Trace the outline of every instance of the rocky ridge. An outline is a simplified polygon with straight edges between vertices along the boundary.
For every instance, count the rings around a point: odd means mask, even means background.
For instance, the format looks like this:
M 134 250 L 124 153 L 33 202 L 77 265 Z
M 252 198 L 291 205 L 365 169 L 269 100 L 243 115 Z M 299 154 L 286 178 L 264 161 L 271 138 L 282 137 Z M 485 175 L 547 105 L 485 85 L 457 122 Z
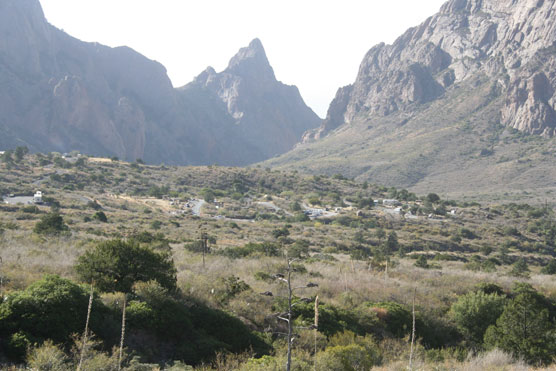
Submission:
M 458 85 L 475 77 L 480 74 L 498 80 L 497 90 L 506 98 L 500 113 L 500 123 L 527 133 L 551 137 L 556 134 L 556 71 L 555 67 L 556 33 L 556 9 L 554 0 L 450 0 L 433 16 L 417 27 L 410 29 L 391 45 L 380 44 L 372 48 L 364 58 L 354 84 L 339 90 L 321 127 L 305 134 L 304 142 L 316 140 L 345 124 L 350 125 L 357 117 L 386 116 L 396 112 L 411 112 L 419 106 L 440 99 L 449 89 L 457 89 Z
M 213 68 L 209 67 L 192 82 L 183 88 L 194 91 L 205 90 L 217 96 L 222 101 L 244 139 L 259 152 L 259 156 L 254 157 L 252 161 L 260 161 L 288 151 L 299 141 L 306 127 L 317 127 L 321 121 L 304 103 L 298 89 L 294 86 L 288 86 L 276 80 L 273 70 L 268 61 L 262 43 L 256 38 L 246 48 L 242 48 L 230 61 L 228 66 L 222 73 L 217 73 Z

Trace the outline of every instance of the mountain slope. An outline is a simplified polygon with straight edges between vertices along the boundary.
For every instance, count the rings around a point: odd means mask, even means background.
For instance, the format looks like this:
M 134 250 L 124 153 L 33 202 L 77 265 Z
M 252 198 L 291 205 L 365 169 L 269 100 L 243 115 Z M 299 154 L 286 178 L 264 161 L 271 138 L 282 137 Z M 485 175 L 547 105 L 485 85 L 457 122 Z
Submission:
M 191 94 L 211 93 L 219 98 L 225 106 L 228 113 L 233 119 L 243 139 L 260 153 L 252 158 L 252 162 L 262 160 L 288 151 L 299 141 L 303 133 L 309 128 L 313 128 L 319 125 L 321 121 L 304 103 L 298 89 L 294 86 L 285 85 L 275 79 L 274 72 L 267 59 L 264 49 L 260 40 L 254 39 L 247 48 L 243 48 L 230 61 L 228 67 L 222 73 L 216 73 L 210 66 L 191 83 L 181 89 Z
M 250 76 L 259 89 L 242 88 L 235 97 L 237 101 L 265 100 L 261 95 L 281 88 L 283 99 L 275 104 L 272 100 L 264 106 L 242 106 L 247 120 L 233 116 L 216 92 L 187 89 L 174 89 L 163 66 L 126 47 L 111 48 L 95 43 L 85 43 L 75 39 L 47 23 L 38 0 L 0 0 L 0 149 L 12 148 L 18 145 L 26 145 L 33 151 L 66 151 L 79 150 L 89 154 L 116 156 L 129 160 L 140 158 L 153 163 L 242 165 L 262 160 L 292 148 L 304 131 L 317 126 L 321 121 L 304 103 L 296 88 L 283 85 L 275 80 L 274 76 L 260 76 L 258 69 L 270 68 L 259 40 L 233 58 L 236 70 Z M 263 135 L 270 132 L 283 132 L 284 127 L 273 127 L 282 121 L 284 115 L 291 115 L 285 124 L 289 130 L 282 136 Z M 249 59 L 249 53 L 255 47 L 265 58 Z M 231 70 L 226 73 L 237 80 L 242 79 Z
M 380 44 L 369 51 L 363 60 L 355 83 L 339 90 L 321 127 L 304 135 L 305 143 L 286 155 L 268 162 L 272 166 L 287 166 L 320 173 L 337 173 L 388 184 L 409 187 L 418 191 L 469 192 L 553 187 L 555 151 L 556 70 L 554 64 L 556 33 L 555 1 L 503 0 L 452 0 L 445 4 L 438 13 L 419 26 L 409 30 L 391 45 Z

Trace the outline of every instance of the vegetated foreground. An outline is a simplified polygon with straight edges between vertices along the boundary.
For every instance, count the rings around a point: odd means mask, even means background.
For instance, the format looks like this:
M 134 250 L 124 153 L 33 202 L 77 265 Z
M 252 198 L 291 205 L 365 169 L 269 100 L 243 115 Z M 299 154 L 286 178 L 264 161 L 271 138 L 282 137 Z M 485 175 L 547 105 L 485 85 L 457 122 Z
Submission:
M 478 204 L 444 200 L 432 192 L 425 195 L 353 181 L 342 177 L 307 176 L 261 168 L 187 167 L 150 166 L 76 155 L 31 155 L 23 148 L 2 155 L 0 166 L 0 244 L 1 248 L 0 359 L 4 368 L 108 370 L 125 369 L 280 370 L 286 368 L 288 343 L 285 333 L 292 332 L 291 370 L 446 369 L 524 369 L 530 366 L 553 367 L 556 355 L 556 221 L 552 204 Z

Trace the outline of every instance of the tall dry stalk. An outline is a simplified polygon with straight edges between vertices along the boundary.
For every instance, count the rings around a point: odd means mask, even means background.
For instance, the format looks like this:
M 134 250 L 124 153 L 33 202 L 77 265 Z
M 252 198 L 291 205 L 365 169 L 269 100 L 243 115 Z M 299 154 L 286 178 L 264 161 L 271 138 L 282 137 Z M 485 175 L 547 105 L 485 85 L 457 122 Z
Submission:
M 319 299 L 318 294 L 315 299 L 315 303 L 314 314 L 315 312 L 314 321 L 314 358 L 315 356 L 314 367 L 315 371 L 316 371 L 316 364 L 317 344 L 317 335 L 318 331 L 319 315 Z
M 121 369 L 122 358 L 123 352 L 123 348 L 125 332 L 126 309 L 127 303 L 127 296 L 128 295 L 124 294 L 124 298 L 122 316 L 122 323 L 121 336 L 119 352 L 118 369 L 118 371 L 122 370 Z
M 288 321 L 287 319 L 288 327 L 288 333 L 287 346 L 288 344 L 287 353 L 287 360 L 286 371 L 290 371 L 291 367 L 292 338 L 292 299 L 293 289 L 291 285 L 291 271 L 292 273 L 291 261 L 289 260 L 286 252 L 287 267 L 288 269 L 287 275 L 288 295 Z
M 412 371 L 413 363 L 413 359 L 414 347 L 415 337 L 416 327 L 415 322 L 416 324 L 415 315 L 415 305 L 416 289 L 415 287 L 414 292 L 412 306 L 412 329 L 411 344 L 410 353 L 409 366 L 409 370 Z
M 3 262 L 2 257 L 0 257 L 0 301 L 1 303 L 4 299 L 3 286 L 3 277 L 1 269 Z
M 80 371 L 82 366 L 83 361 L 85 354 L 86 342 L 87 344 L 88 330 L 89 324 L 92 307 L 94 292 L 94 286 L 92 281 L 91 283 L 91 287 L 88 306 L 87 313 L 85 329 L 83 335 L 83 339 L 82 346 L 80 354 L 80 360 L 76 371 Z

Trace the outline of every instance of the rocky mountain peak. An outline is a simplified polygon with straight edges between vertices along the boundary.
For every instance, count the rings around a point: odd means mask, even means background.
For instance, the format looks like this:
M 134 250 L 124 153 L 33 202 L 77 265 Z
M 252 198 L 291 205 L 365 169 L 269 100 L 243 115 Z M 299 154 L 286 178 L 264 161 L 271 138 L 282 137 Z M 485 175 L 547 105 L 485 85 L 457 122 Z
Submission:
M 274 72 L 269 62 L 265 51 L 261 41 L 257 38 L 254 38 L 247 47 L 241 48 L 237 54 L 231 59 L 225 72 L 240 76 L 244 78 L 255 78 L 259 80 L 275 80 Z
M 500 123 L 528 133 L 553 136 L 556 130 L 556 78 L 552 77 L 555 73 L 556 57 L 553 50 L 556 44 L 556 19 L 554 15 L 556 0 L 451 0 L 444 4 L 439 12 L 418 26 L 408 30 L 391 45 L 380 44 L 372 48 L 361 63 L 357 79 L 351 87 L 340 91 L 331 106 L 332 112 L 317 132 L 306 135 L 304 140 L 316 139 L 344 124 L 350 124 L 358 117 L 387 116 L 397 112 L 414 112 L 425 104 L 439 99 L 452 89 L 457 89 L 458 85 L 482 75 L 500 84 L 494 89 L 506 98 L 506 103 L 500 113 Z

